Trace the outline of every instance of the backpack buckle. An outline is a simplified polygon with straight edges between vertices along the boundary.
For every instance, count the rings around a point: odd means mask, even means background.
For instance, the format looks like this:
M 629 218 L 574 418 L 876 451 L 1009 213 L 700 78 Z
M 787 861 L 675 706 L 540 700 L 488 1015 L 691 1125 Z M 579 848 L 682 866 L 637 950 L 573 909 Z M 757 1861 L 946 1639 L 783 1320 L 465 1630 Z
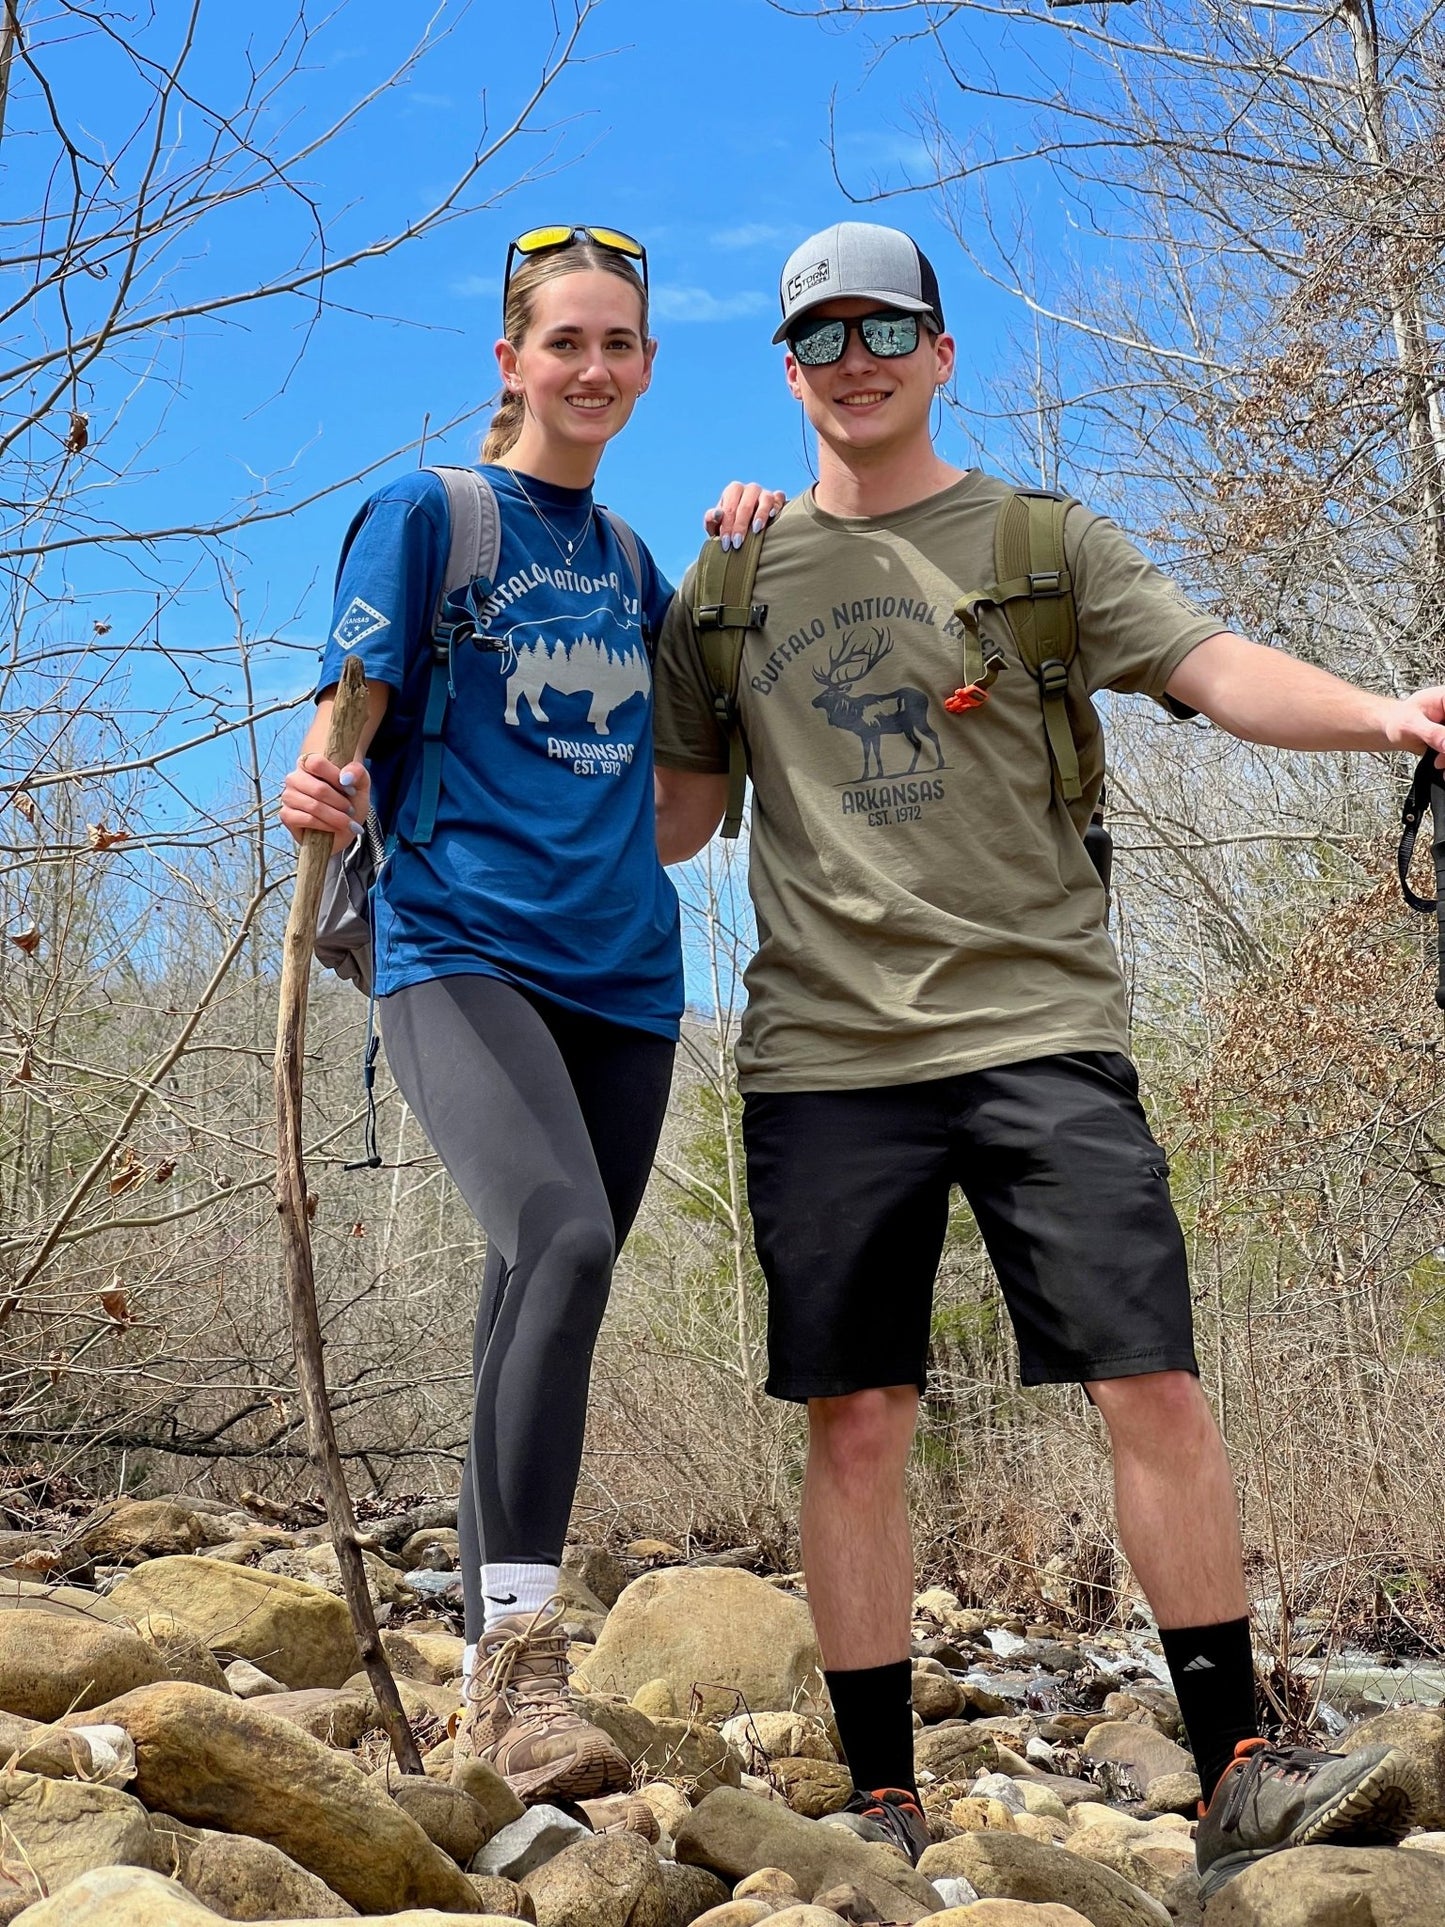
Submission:
M 1067 664 L 1056 658 L 1051 658 L 1042 663 L 1039 670 L 1040 685 L 1044 697 L 1051 700 L 1061 698 L 1067 689 L 1068 671 Z
M 1031 596 L 1058 596 L 1063 593 L 1062 571 L 1056 569 L 1028 574 Z

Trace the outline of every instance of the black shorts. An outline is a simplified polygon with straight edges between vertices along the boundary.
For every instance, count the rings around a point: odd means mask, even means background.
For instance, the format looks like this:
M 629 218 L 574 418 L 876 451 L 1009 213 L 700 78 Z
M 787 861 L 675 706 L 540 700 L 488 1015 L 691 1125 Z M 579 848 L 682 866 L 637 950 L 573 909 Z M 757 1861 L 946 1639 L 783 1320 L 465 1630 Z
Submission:
M 1089 1051 L 1055 1055 L 938 1080 L 875 1089 L 749 1094 L 744 1102 L 748 1189 L 758 1254 L 768 1283 L 769 1394 L 798 1401 L 899 1384 L 925 1385 L 933 1287 L 944 1240 L 951 1187 L 958 1183 L 974 1213 L 1014 1324 L 1024 1384 L 1106 1379 L 1174 1369 L 1197 1373 L 1184 1243 L 1168 1190 L 1166 1162 L 1139 1105 L 1137 1073 L 1127 1056 Z

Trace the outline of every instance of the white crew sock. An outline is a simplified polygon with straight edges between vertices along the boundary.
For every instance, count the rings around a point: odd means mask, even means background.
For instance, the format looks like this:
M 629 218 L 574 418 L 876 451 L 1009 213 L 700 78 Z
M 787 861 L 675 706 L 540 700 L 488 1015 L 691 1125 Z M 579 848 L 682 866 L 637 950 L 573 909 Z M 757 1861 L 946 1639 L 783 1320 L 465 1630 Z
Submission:
M 469 1683 L 475 1670 L 477 1650 L 477 1643 L 471 1643 L 464 1646 L 462 1674 L 464 1697 L 466 1687 Z
M 486 1630 L 490 1630 L 504 1618 L 535 1615 L 557 1591 L 560 1574 L 558 1566 L 533 1563 L 487 1563 L 481 1568 Z

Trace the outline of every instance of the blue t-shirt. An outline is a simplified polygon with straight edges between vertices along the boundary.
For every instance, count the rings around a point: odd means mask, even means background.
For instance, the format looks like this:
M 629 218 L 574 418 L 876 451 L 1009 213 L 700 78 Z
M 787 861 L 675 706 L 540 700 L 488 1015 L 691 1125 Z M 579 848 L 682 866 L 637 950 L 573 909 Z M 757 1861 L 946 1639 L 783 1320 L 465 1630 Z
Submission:
M 675 1039 L 683 1004 L 678 902 L 656 853 L 652 780 L 652 681 L 643 623 L 655 635 L 673 592 L 641 547 L 642 584 L 590 494 L 524 478 L 535 512 L 510 470 L 486 468 L 501 510 L 501 551 L 493 593 L 455 592 L 449 610 L 470 609 L 476 637 L 456 643 L 444 734 L 439 805 L 431 843 L 415 846 L 422 722 L 431 675 L 430 639 L 448 551 L 450 520 L 444 484 L 421 470 L 377 490 L 352 523 L 317 688 L 333 687 L 348 654 L 358 654 L 368 676 L 394 691 L 369 753 L 377 813 L 399 841 L 378 883 L 374 928 L 378 995 L 428 979 L 470 973 L 496 975 L 572 1009 Z M 564 545 L 580 535 L 570 562 Z

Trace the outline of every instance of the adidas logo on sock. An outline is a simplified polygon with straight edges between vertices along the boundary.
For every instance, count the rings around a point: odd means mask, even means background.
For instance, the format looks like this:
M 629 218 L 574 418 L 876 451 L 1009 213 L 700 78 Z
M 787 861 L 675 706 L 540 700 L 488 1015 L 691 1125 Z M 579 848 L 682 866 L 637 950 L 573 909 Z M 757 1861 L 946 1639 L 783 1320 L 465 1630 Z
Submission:
M 1182 1670 L 1186 1673 L 1193 1673 L 1208 1670 L 1215 1670 L 1214 1664 L 1203 1655 L 1199 1655 L 1185 1666 Z

